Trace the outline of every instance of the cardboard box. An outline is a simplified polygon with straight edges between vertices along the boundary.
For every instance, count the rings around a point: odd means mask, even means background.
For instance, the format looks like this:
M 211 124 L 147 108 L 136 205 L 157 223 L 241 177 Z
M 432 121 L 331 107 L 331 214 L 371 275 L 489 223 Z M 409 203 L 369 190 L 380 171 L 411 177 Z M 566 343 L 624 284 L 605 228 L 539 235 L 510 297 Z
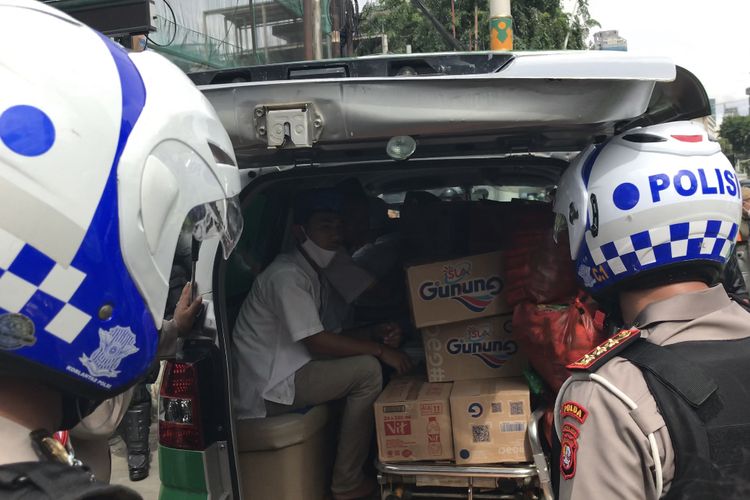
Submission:
M 499 251 L 457 259 L 413 266 L 407 269 L 411 308 L 415 326 L 419 328 L 498 315 L 510 311 L 504 297 L 505 281 L 502 270 L 502 255 Z
M 450 406 L 449 400 L 452 384 L 448 383 L 438 384 L 429 383 L 417 378 L 399 378 L 391 381 L 374 404 L 379 457 L 382 462 L 398 462 L 428 460 L 452 460 L 454 455 L 451 431 Z
M 512 315 L 503 315 L 494 317 L 423 328 L 421 332 L 425 351 L 428 378 L 430 382 L 441 382 L 501 377 L 521 376 L 526 360 L 512 336 Z
M 531 414 L 529 391 L 527 384 L 523 378 L 498 378 L 455 382 L 450 398 L 456 464 L 481 464 L 531 461 L 532 457 L 527 437 L 527 424 Z

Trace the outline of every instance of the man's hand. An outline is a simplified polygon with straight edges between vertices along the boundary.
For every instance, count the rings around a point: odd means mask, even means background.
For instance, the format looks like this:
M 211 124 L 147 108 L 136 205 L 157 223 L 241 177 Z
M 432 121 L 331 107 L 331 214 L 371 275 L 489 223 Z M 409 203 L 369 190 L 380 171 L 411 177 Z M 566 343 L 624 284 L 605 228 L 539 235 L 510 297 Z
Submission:
M 178 331 L 178 335 L 185 335 L 191 330 L 200 311 L 201 312 L 202 298 L 199 294 L 194 301 L 190 304 L 191 291 L 192 285 L 189 281 L 184 287 L 175 308 L 173 319 Z
M 384 344 L 395 349 L 401 345 L 403 338 L 403 332 L 399 324 L 394 322 L 389 322 L 373 326 L 372 336 L 373 340 Z
M 403 352 L 386 345 L 382 347 L 382 352 L 379 357 L 380 360 L 387 365 L 395 369 L 399 375 L 402 375 L 409 372 L 412 368 L 412 364 L 410 358 Z

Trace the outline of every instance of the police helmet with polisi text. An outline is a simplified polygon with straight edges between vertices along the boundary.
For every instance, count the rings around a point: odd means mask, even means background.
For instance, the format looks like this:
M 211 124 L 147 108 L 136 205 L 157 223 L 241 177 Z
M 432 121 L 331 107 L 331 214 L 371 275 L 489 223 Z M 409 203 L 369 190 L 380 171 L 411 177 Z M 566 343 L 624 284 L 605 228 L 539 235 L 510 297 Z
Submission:
M 561 176 L 553 208 L 557 216 L 556 229 L 568 229 L 571 255 L 576 264 L 579 281 L 592 293 L 604 293 L 633 286 L 640 287 L 689 280 L 714 281 L 728 258 L 736 240 L 741 213 L 741 196 L 740 185 L 732 165 L 722 153 L 719 144 L 709 139 L 703 127 L 689 122 L 674 122 L 630 130 L 600 144 L 590 146 L 577 157 Z
M 236 197 L 241 187 L 231 142 L 210 104 L 179 69 L 159 55 L 148 52 L 132 54 L 71 17 L 47 5 L 29 0 L 10 0 L 0 5 L 0 70 L 0 210 L 0 374 L 40 381 L 67 394 L 94 400 L 108 398 L 127 389 L 152 368 L 169 286 L 169 276 L 178 239 L 185 229 L 199 240 L 219 236 L 226 255 L 233 249 L 243 225 Z

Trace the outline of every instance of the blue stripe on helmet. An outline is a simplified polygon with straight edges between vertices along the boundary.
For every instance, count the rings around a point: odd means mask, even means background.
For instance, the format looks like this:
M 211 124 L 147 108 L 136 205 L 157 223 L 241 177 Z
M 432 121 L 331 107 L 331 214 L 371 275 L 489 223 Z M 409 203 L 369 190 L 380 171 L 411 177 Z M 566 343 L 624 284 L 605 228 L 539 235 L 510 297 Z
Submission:
M 606 144 L 606 142 L 595 146 L 594 149 L 588 157 L 587 157 L 582 169 L 581 173 L 584 185 L 587 189 L 589 182 L 590 178 L 593 168 L 594 164 L 600 153 Z
M 35 345 L 19 349 L 16 353 L 73 377 L 89 383 L 91 390 L 87 397 L 106 397 L 128 386 L 149 369 L 156 354 L 158 335 L 150 312 L 125 266 L 120 245 L 117 186 L 117 174 L 120 158 L 130 135 L 145 105 L 146 89 L 138 70 L 123 49 L 102 35 L 104 42 L 111 54 L 118 72 L 122 93 L 122 116 L 119 137 L 109 174 L 99 203 L 82 243 L 70 266 L 86 275 L 66 304 L 38 290 L 21 311 L 35 321 L 37 341 Z M 114 327 L 128 327 L 135 335 L 135 351 L 122 357 L 111 370 L 112 376 L 92 376 L 82 361 L 104 346 L 115 350 L 119 344 L 111 342 Z M 91 317 L 77 336 L 69 343 L 44 330 L 64 306 L 71 306 Z M 102 305 L 112 305 L 112 316 L 101 320 L 98 314 Z

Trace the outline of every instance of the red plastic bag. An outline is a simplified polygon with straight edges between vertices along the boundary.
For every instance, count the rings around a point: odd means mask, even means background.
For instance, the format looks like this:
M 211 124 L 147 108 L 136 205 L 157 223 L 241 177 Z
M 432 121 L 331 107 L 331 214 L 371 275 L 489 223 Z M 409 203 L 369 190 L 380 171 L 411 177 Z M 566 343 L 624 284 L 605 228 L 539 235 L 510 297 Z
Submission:
M 606 339 L 603 326 L 604 314 L 598 310 L 595 302 L 582 294 L 566 304 L 554 305 L 523 302 L 515 306 L 513 318 L 513 334 L 520 347 L 528 358 L 531 365 L 556 393 L 570 374 L 565 366 L 579 359 Z
M 512 306 L 527 301 L 539 304 L 553 303 L 575 295 L 577 288 L 574 264 L 570 256 L 567 240 L 555 242 L 550 227 L 524 231 L 523 245 L 517 246 L 504 253 L 504 265 L 506 277 L 506 300 Z

